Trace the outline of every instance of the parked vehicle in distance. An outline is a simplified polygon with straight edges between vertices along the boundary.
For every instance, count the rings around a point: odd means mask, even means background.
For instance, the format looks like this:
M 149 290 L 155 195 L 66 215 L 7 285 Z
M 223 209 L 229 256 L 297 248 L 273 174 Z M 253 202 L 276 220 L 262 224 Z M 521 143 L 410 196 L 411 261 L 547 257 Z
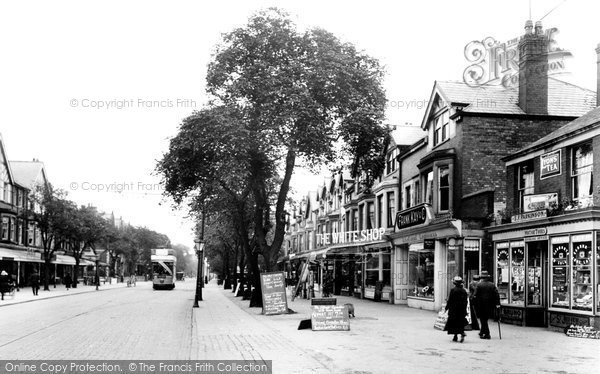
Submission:
M 161 288 L 168 289 L 175 289 L 176 260 L 175 251 L 172 249 L 151 249 L 151 257 L 153 280 L 153 289 L 157 289 Z

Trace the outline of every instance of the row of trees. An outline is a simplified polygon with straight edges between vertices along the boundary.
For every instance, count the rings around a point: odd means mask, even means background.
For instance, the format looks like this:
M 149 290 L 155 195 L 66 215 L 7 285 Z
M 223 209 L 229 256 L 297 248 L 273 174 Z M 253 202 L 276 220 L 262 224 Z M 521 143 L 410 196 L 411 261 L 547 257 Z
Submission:
M 382 124 L 386 100 L 382 86 L 383 70 L 377 61 L 322 29 L 299 30 L 285 12 L 272 8 L 252 16 L 247 25 L 225 34 L 207 69 L 207 92 L 211 100 L 207 106 L 183 120 L 178 133 L 170 142 L 169 150 L 157 164 L 157 172 L 162 176 L 166 192 L 178 205 L 187 204 L 197 217 L 206 216 L 207 252 L 221 260 L 225 274 L 234 262 L 246 266 L 254 291 L 249 306 L 261 306 L 260 272 L 271 270 L 279 256 L 285 233 L 286 213 L 291 178 L 297 164 L 316 169 L 325 164 L 338 169 L 341 161 L 349 164 L 354 178 L 363 172 L 363 182 L 369 186 L 384 167 L 383 152 L 389 139 L 389 129 Z
M 40 233 L 43 250 L 42 257 L 45 263 L 43 279 L 45 290 L 49 290 L 50 266 L 57 252 L 64 252 L 72 256 L 76 263 L 75 269 L 78 269 L 85 253 L 93 253 L 98 256 L 101 252 L 108 251 L 110 277 L 135 274 L 138 263 L 145 264 L 149 270 L 150 258 L 150 252 L 151 248 L 172 247 L 169 238 L 165 235 L 144 227 L 136 227 L 128 225 L 117 227 L 107 219 L 93 206 L 78 206 L 66 197 L 66 192 L 47 186 L 38 186 L 32 195 L 36 207 L 31 213 Z M 179 245 L 178 250 L 182 268 L 195 268 L 187 256 L 189 248 Z M 73 287 L 77 287 L 77 274 L 72 274 Z M 124 263 L 118 274 L 115 264 Z

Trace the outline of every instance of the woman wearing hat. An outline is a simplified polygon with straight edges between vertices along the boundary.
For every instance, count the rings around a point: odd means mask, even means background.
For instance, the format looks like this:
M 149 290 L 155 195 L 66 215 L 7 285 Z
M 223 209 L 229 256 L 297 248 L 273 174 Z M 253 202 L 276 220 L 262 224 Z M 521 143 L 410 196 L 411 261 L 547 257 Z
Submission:
M 460 276 L 456 276 L 453 280 L 454 287 L 450 292 L 445 309 L 448 311 L 448 319 L 444 329 L 449 334 L 454 334 L 453 341 L 458 341 L 457 334 L 461 335 L 460 343 L 464 342 L 465 334 L 464 328 L 467 323 L 466 319 L 467 311 L 467 302 L 468 296 L 466 291 L 463 286 L 463 281 Z
M 4 300 L 4 294 L 9 292 L 9 288 L 10 278 L 7 272 L 3 270 L 2 270 L 0 274 L 0 286 L 1 300 Z

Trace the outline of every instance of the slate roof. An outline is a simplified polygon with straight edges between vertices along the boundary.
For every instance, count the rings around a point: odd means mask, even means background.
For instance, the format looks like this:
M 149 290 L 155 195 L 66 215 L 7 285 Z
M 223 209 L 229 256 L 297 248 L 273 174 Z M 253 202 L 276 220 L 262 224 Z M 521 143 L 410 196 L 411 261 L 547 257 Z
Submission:
M 544 145 L 553 143 L 561 138 L 570 136 L 569 134 L 579 133 L 579 131 L 596 124 L 600 124 L 600 107 L 597 107 L 578 118 L 570 122 L 544 137 L 530 144 L 506 158 L 507 159 L 513 158 L 527 153 L 531 150 L 542 147 Z
M 392 136 L 394 141 L 396 145 L 412 145 L 422 138 L 426 136 L 428 132 L 424 131 L 420 126 L 399 125 L 401 126 L 396 126 L 396 130 L 392 131 Z
M 15 182 L 22 186 L 30 189 L 34 188 L 36 183 L 40 181 L 41 176 L 43 172 L 44 166 L 42 162 L 34 161 L 9 161 Z
M 473 113 L 508 114 L 527 114 L 518 106 L 518 87 L 505 88 L 501 86 L 494 86 L 488 85 L 473 87 L 469 86 L 463 82 L 453 81 L 439 81 L 435 83 L 445 99 L 451 103 L 466 104 L 462 111 Z M 596 93 L 594 92 L 552 77 L 548 77 L 548 115 L 559 116 L 580 116 L 592 109 L 596 106 Z

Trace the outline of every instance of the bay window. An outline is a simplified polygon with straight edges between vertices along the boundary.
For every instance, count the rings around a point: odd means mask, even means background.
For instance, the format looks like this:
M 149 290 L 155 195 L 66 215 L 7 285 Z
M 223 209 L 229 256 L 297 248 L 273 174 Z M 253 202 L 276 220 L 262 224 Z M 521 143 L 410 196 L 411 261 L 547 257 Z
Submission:
M 450 208 L 450 175 L 448 166 L 438 168 L 439 178 L 439 211 L 448 211 Z

